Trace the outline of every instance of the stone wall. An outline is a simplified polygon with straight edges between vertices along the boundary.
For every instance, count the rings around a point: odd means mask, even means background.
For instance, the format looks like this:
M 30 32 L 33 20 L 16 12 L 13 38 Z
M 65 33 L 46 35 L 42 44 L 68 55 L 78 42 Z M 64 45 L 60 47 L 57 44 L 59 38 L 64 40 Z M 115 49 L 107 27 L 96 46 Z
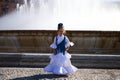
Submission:
M 52 51 L 49 47 L 49 46 L 52 42 L 54 35 L 55 37 L 56 31 L 52 30 L 19 30 L 3 30 L 5 31 L 0 31 L 0 52 L 11 52 L 22 53 L 26 52 L 31 53 L 51 53 Z M 69 52 L 74 54 L 120 54 L 120 31 L 67 31 L 67 34 L 65 34 L 69 37 L 70 41 L 74 42 L 75 44 L 74 46 L 70 48 Z
M 17 3 L 13 1 L 6 1 L 2 0 L 1 2 L 0 0 L 0 16 L 2 16 L 14 11 L 16 9 L 16 5 Z

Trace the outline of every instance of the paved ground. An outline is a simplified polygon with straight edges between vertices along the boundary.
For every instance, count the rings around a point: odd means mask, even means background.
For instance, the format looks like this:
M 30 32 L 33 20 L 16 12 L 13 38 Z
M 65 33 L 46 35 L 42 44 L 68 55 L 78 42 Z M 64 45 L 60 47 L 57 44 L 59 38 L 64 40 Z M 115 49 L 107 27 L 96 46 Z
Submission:
M 0 80 L 120 80 L 120 69 L 80 69 L 79 67 L 79 69 L 76 73 L 70 74 L 67 76 L 61 76 L 55 75 L 51 73 L 44 72 L 43 68 L 10 68 L 0 67 Z

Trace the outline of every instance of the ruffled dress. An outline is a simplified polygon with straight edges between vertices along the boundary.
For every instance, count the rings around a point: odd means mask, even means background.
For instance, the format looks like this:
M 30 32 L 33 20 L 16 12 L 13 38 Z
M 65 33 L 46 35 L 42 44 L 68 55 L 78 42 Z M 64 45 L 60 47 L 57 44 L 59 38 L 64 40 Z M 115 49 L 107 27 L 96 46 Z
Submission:
M 43 69 L 47 72 L 51 72 L 55 74 L 62 75 L 64 75 L 75 72 L 77 71 L 77 67 L 76 67 L 72 65 L 70 60 L 71 56 L 67 51 L 61 52 L 62 51 L 57 51 L 57 52 L 56 56 L 55 54 L 50 55 L 50 63 Z M 54 39 L 54 41 L 50 46 L 51 48 L 56 49 L 58 48 L 57 43 L 58 45 L 60 44 L 64 41 L 62 40 L 65 40 L 65 48 L 69 47 L 71 44 L 68 38 L 66 37 L 68 36 L 61 35 L 63 36 L 58 36 L 60 35 L 56 36 Z

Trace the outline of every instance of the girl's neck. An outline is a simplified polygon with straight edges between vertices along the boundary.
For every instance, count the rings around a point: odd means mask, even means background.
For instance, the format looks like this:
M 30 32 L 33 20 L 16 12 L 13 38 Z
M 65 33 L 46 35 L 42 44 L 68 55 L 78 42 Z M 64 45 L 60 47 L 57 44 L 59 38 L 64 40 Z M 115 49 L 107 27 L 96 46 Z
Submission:
M 63 35 L 59 34 L 57 35 L 61 37 L 61 36 L 65 36 L 62 34 Z

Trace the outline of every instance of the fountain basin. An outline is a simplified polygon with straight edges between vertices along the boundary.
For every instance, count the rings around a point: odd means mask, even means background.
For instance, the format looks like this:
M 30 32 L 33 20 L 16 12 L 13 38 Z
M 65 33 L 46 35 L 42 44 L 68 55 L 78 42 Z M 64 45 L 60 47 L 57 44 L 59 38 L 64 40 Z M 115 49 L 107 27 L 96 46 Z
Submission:
M 49 47 L 52 42 L 53 38 L 56 34 L 56 31 L 54 30 L 3 30 L 1 31 L 0 32 L 0 52 L 17 53 L 50 53 L 53 51 Z M 67 31 L 67 34 L 65 34 L 69 37 L 70 41 L 74 42 L 75 45 L 74 46 L 70 48 L 69 52 L 75 54 L 82 54 L 80 53 L 87 54 L 120 54 L 120 32 L 118 31 Z

